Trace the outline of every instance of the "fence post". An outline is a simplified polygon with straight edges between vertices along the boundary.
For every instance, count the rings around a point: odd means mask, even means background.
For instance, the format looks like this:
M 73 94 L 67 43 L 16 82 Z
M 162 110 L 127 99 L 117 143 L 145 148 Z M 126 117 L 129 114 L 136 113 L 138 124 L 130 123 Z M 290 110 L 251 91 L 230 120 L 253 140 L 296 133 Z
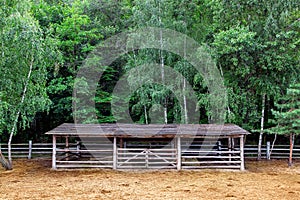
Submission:
M 244 157 L 244 135 L 241 135 L 240 138 L 240 159 L 241 161 L 240 170 L 245 170 Z
M 29 140 L 29 148 L 28 159 L 31 159 L 32 157 L 32 140 Z
M 117 147 L 117 140 L 116 136 L 114 136 L 113 141 L 113 169 L 116 170 L 117 168 L 117 150 L 118 152 Z
M 217 144 L 218 147 L 218 151 L 222 151 L 222 146 L 221 141 L 218 141 Z
M 177 170 L 181 170 L 182 169 L 181 162 L 181 139 L 179 135 L 177 138 Z
M 70 154 L 69 153 L 69 138 L 67 135 L 65 138 L 65 150 L 66 154 L 65 155 L 66 157 L 65 158 L 67 162 L 69 159 Z
M 80 152 L 80 141 L 76 141 L 76 150 L 77 158 L 80 158 L 81 157 Z
M 266 159 L 269 160 L 270 160 L 270 141 L 267 141 L 266 152 Z
M 150 152 L 148 148 L 145 153 L 145 167 L 148 168 L 149 168 L 149 154 Z
M 217 149 L 218 151 L 222 151 L 222 146 L 221 141 L 217 141 Z M 217 154 L 220 158 L 221 154 L 220 153 Z
M 55 169 L 53 170 L 57 169 L 56 162 L 56 146 L 57 148 L 56 139 L 56 135 L 53 135 L 52 150 L 52 169 Z

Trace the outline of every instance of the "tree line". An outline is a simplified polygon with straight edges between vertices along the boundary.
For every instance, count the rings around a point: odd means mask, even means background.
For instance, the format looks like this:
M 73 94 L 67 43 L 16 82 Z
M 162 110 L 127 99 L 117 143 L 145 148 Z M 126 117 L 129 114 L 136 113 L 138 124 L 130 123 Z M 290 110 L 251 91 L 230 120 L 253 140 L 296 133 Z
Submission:
M 77 74 L 88 56 L 102 42 L 111 37 L 125 31 L 146 27 L 154 27 L 174 30 L 186 35 L 199 43 L 206 45 L 224 81 L 227 95 L 225 117 L 225 123 L 234 123 L 254 133 L 253 140 L 261 147 L 265 133 L 290 135 L 290 145 L 294 144 L 300 125 L 299 113 L 300 95 L 299 79 L 300 37 L 300 17 L 299 4 L 293 0 L 272 0 L 268 1 L 250 0 L 235 0 L 231 1 L 219 0 L 148 0 L 117 0 L 65 0 L 61 1 L 51 0 L 0 0 L 0 28 L 1 53 L 0 66 L 0 137 L 11 145 L 14 135 L 21 140 L 29 137 L 38 138 L 45 138 L 42 133 L 64 122 L 73 122 L 73 90 Z M 193 109 L 199 114 L 196 123 L 210 123 L 213 113 L 209 103 L 212 99 L 209 93 L 208 86 L 204 79 L 186 59 L 167 51 L 149 48 L 130 51 L 116 60 L 108 66 L 98 66 L 105 69 L 99 81 L 94 99 L 96 111 L 96 118 L 86 118 L 85 123 L 111 123 L 122 120 L 122 116 L 113 115 L 111 105 L 114 95 L 114 87 L 121 77 L 138 66 L 155 62 L 160 68 L 158 75 L 163 80 L 167 65 L 184 76 L 173 82 L 184 91 L 190 85 L 197 99 L 197 108 L 192 108 L 186 99 L 190 94 L 182 92 L 181 97 L 184 104 L 182 109 L 176 94 L 171 89 L 159 84 L 148 83 L 138 88 L 127 101 L 130 115 L 134 123 L 193 123 L 188 119 L 187 109 Z M 129 86 L 134 87 L 137 82 L 144 81 L 142 76 L 127 76 Z M 1 159 L 4 165 L 11 168 L 11 155 L 8 162 Z M 80 115 L 86 116 L 91 111 L 85 108 Z M 164 36 L 159 39 L 163 46 Z M 30 130 L 36 133 L 27 134 Z M 259 150 L 258 158 L 262 157 Z

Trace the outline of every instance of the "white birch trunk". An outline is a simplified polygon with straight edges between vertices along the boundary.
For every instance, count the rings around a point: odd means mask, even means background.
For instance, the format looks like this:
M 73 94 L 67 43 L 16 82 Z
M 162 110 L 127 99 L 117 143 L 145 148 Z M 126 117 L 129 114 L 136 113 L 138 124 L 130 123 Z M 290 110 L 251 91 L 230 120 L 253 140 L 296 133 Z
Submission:
M 184 108 L 184 112 L 185 124 L 188 124 L 188 114 L 187 107 L 186 92 L 185 94 L 186 90 L 186 79 L 184 79 L 183 82 L 183 98 Z
M 145 123 L 148 124 L 149 124 L 148 119 L 146 106 L 144 104 L 144 109 Z
M 165 80 L 164 65 L 164 60 L 162 51 L 163 47 L 163 37 L 162 30 L 160 30 L 160 52 L 161 68 L 161 74 L 162 82 L 163 86 L 165 84 Z M 166 124 L 168 123 L 167 118 L 167 106 L 166 97 L 164 100 L 164 123 Z M 161 18 L 159 15 L 159 23 L 161 26 Z M 159 6 L 159 13 L 160 11 L 160 4 Z
M 258 148 L 258 154 L 257 159 L 260 160 L 261 160 L 261 154 L 262 140 L 264 128 L 264 120 L 265 104 L 266 94 L 263 94 L 262 102 L 262 106 L 261 121 L 261 125 L 259 137 Z
M 10 164 L 9 163 L 5 158 L 2 153 L 0 149 L 0 162 L 3 167 L 7 170 L 11 170 L 12 169 Z
M 185 124 L 188 124 L 188 114 L 187 107 L 186 92 L 186 80 L 184 76 L 183 79 L 183 96 L 184 110 L 184 114 Z M 184 59 L 186 59 L 186 35 L 184 38 Z M 185 60 L 184 63 L 184 68 L 186 67 L 185 64 Z M 185 68 L 184 71 L 186 70 Z
M 8 157 L 10 168 L 12 168 L 12 161 L 11 148 L 12 138 L 15 131 L 19 116 L 21 112 L 21 111 L 20 107 L 15 116 L 15 117 L 12 128 L 10 134 L 8 144 Z M 20 103 L 21 106 L 23 104 L 26 96 L 27 88 L 31 75 L 33 67 L 34 58 L 32 57 L 30 65 L 30 68 L 27 77 L 26 82 L 24 87 L 23 92 Z
M 292 159 L 293 155 L 293 151 L 294 141 L 294 135 L 292 132 L 290 135 L 290 146 L 289 159 L 288 166 L 291 167 L 293 163 Z

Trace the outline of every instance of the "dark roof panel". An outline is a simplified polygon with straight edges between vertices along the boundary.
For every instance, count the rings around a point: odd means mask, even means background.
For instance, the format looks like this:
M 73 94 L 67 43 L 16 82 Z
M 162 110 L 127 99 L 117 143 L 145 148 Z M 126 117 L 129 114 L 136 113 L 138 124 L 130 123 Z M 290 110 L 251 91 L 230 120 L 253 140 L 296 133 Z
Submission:
M 232 124 L 226 124 L 222 125 L 214 124 L 151 124 L 147 125 L 133 124 L 75 124 L 65 123 L 61 125 L 46 133 L 46 134 L 51 135 L 71 135 L 86 136 L 109 137 L 117 136 L 120 137 L 134 137 L 149 138 L 172 137 L 178 136 L 183 137 L 212 136 L 216 137 L 219 136 L 226 136 L 245 135 L 250 134 L 249 132 L 236 125 Z

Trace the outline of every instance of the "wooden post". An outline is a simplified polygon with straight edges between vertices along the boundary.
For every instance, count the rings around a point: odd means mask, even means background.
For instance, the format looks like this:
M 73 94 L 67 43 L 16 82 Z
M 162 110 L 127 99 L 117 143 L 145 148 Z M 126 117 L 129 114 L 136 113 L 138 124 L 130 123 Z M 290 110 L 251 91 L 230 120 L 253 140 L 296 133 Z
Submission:
M 241 161 L 240 170 L 245 170 L 244 161 L 244 135 L 241 135 L 240 138 L 240 159 Z
M 290 146 L 289 159 L 288 166 L 291 167 L 292 165 L 292 164 L 293 158 L 292 160 L 293 153 L 294 139 L 294 134 L 292 133 L 290 133 Z
M 65 138 L 65 147 L 66 155 L 65 153 L 67 162 L 69 159 L 69 152 L 68 154 L 69 150 L 69 140 L 67 139 L 69 139 L 67 135 Z
M 266 159 L 269 160 L 270 160 L 270 141 L 267 141 L 266 152 Z
M 172 140 L 171 144 L 171 148 L 174 149 L 176 148 L 176 140 Z M 174 154 L 173 153 L 172 158 L 175 158 L 176 156 L 176 154 Z
M 76 147 L 77 153 L 76 151 L 77 157 L 78 158 L 80 158 L 81 157 L 80 152 L 80 141 L 76 141 Z
M 228 150 L 231 151 L 232 151 L 232 139 L 230 136 L 228 139 Z M 231 152 L 229 155 L 229 161 L 231 161 Z
M 120 148 L 124 148 L 123 138 L 120 138 L 119 142 L 119 146 Z M 120 151 L 120 153 L 123 153 L 123 151 Z
M 121 149 L 122 148 L 125 146 L 123 146 L 124 142 L 123 144 L 123 138 L 120 138 L 120 144 L 119 144 Z
M 222 146 L 221 141 L 218 141 L 217 143 L 218 147 L 218 151 L 222 151 Z
M 32 140 L 29 140 L 29 148 L 28 155 L 28 159 L 31 159 L 32 157 Z
M 218 151 L 222 151 L 222 146 L 221 141 L 217 141 L 217 149 Z M 221 155 L 221 153 L 216 154 L 220 157 Z
M 53 143 L 52 152 L 53 150 L 52 155 L 52 169 L 57 169 L 56 166 L 56 137 L 57 136 L 53 135 Z
M 178 135 L 177 140 L 177 170 L 181 170 L 181 166 L 182 168 L 181 163 L 181 139 Z
M 117 139 L 118 138 L 114 137 L 113 144 L 113 168 L 114 170 L 117 169 Z
M 149 154 L 150 152 L 148 148 L 145 152 L 145 166 L 148 170 L 149 166 Z

